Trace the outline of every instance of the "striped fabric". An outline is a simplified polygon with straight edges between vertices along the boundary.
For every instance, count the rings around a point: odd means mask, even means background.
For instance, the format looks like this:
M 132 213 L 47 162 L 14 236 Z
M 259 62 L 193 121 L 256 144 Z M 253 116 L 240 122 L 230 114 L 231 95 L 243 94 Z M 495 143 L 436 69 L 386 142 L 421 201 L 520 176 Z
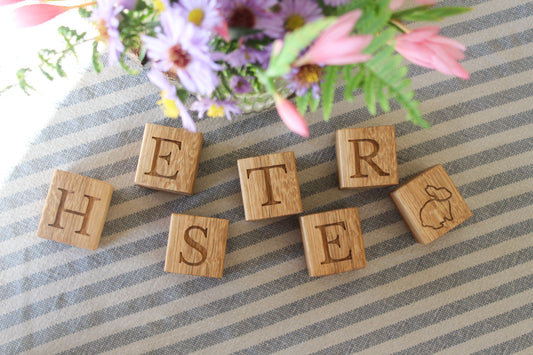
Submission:
M 102 353 L 314 353 L 484 353 L 533 353 L 533 58 L 533 3 L 521 0 L 445 0 L 442 4 L 474 6 L 475 11 L 442 22 L 443 34 L 467 44 L 467 58 L 463 63 L 472 76 L 468 82 L 411 65 L 410 74 L 422 109 L 433 128 L 424 131 L 404 121 L 405 112 L 396 105 L 389 114 L 369 115 L 361 97 L 352 102 L 343 101 L 342 86 L 338 89 L 331 122 L 322 122 L 321 113 L 307 114 L 312 136 L 306 140 L 288 132 L 274 110 L 235 118 L 233 122 L 208 118 L 198 123 L 205 139 L 194 197 L 181 197 L 132 185 L 144 126 L 148 122 L 178 127 L 179 122 L 164 118 L 156 103 L 159 94 L 143 75 L 132 77 L 113 67 L 100 75 L 90 74 L 66 97 L 47 126 L 41 130 L 24 157 L 4 183 L 0 195 L 0 354 Z M 431 165 L 443 164 L 475 216 L 428 246 L 417 245 L 388 196 L 389 188 L 362 191 L 338 190 L 333 136 L 336 129 L 391 124 L 396 126 L 399 172 L 402 181 Z M 284 151 L 295 151 L 305 213 L 358 206 L 368 262 L 366 269 L 312 279 L 307 274 L 297 216 L 254 222 L 245 222 L 236 164 L 237 159 Z M 95 253 L 35 237 L 47 190 L 54 168 L 70 171 L 109 182 L 115 189 L 99 249 Z M 230 219 L 230 229 L 222 280 L 164 273 L 163 266 L 171 212 Z

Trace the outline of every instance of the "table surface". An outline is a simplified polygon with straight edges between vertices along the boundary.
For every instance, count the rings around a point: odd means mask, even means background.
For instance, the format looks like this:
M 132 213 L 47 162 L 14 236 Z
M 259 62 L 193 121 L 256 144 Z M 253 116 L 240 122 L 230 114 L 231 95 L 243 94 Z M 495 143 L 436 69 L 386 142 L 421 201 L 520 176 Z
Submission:
M 164 118 L 157 104 L 158 92 L 143 75 L 129 76 L 117 68 L 108 68 L 100 75 L 87 73 L 59 104 L 42 129 L 33 137 L 23 157 L 1 186 L 0 199 L 0 353 L 144 353 L 229 353 L 312 352 L 335 353 L 437 353 L 531 353 L 533 344 L 533 191 L 533 57 L 533 3 L 520 0 L 442 1 L 448 5 L 469 4 L 475 11 L 442 22 L 443 34 L 467 44 L 465 66 L 472 76 L 466 81 L 410 65 L 410 73 L 422 111 L 433 127 L 424 131 L 403 120 L 406 113 L 395 104 L 391 113 L 370 116 L 361 97 L 351 102 L 343 101 L 342 88 L 338 90 L 331 121 L 324 123 L 319 112 L 307 115 L 312 136 L 307 140 L 288 132 L 274 110 L 235 118 L 232 123 L 222 119 L 206 119 L 197 123 L 205 138 L 194 196 L 184 197 L 134 186 L 133 182 L 144 126 L 148 122 L 177 127 L 180 122 Z M 432 165 L 443 164 L 473 212 L 473 218 L 429 245 L 416 244 L 389 197 L 390 188 L 355 191 L 338 189 L 334 142 L 335 129 L 395 124 L 400 181 Z M 245 222 L 236 159 L 284 151 L 295 151 L 304 213 L 358 206 L 367 258 L 366 269 L 312 279 L 307 274 L 297 216 L 254 222 Z M 38 238 L 36 232 L 53 169 L 66 170 L 109 182 L 115 187 L 99 250 L 93 252 Z M 215 279 L 165 273 L 163 267 L 171 212 L 229 219 L 230 223 L 223 279 Z

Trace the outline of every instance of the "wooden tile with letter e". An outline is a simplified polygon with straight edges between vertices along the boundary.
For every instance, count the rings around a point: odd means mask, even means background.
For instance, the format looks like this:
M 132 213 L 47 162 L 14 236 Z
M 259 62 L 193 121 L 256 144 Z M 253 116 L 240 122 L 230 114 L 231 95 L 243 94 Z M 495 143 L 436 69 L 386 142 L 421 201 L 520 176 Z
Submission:
M 246 221 L 250 221 L 296 214 L 302 212 L 302 206 L 294 152 L 285 152 L 283 153 L 273 154 L 243 159 L 238 160 L 238 167 Z
M 144 187 L 152 189 L 187 195 L 193 195 L 195 181 L 198 169 L 203 137 L 201 133 L 190 132 L 184 129 L 164 126 L 147 123 L 145 129 L 135 179 L 135 184 Z
M 411 231 L 416 241 L 423 244 L 427 244 L 438 238 L 455 227 L 472 217 L 472 213 L 464 200 L 448 175 L 442 165 L 436 165 L 422 172 L 397 188 L 390 193 L 391 198 Z
M 338 172 L 339 188 L 341 189 L 375 187 L 394 185 L 398 184 L 399 180 L 398 175 L 395 134 L 394 126 L 380 126 L 376 127 L 354 128 L 336 130 L 336 151 Z
M 45 203 L 37 233 L 39 237 L 87 249 L 96 250 L 100 241 L 101 235 L 107 215 L 113 190 L 112 184 L 73 173 L 59 170 L 55 170 Z
M 308 215 L 299 217 L 305 256 L 308 272 L 310 276 L 323 276 L 363 268 L 366 266 L 366 260 L 359 217 L 357 208 L 353 207 Z
M 228 220 L 223 219 L 177 214 L 172 214 L 171 219 L 164 271 L 168 272 L 200 276 L 221 278 L 223 274 L 223 268 L 229 224 Z

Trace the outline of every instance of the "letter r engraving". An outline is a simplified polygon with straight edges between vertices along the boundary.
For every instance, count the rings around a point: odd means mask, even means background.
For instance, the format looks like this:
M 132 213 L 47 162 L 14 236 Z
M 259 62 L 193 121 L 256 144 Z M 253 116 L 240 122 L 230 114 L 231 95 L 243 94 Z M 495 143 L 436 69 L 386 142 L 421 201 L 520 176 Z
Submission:
M 247 177 L 249 179 L 252 172 L 262 170 L 266 188 L 267 202 L 263 203 L 262 206 L 274 205 L 282 203 L 281 201 L 276 201 L 274 198 L 270 174 L 269 169 L 279 168 L 283 169 L 286 174 L 287 170 L 286 164 L 278 164 L 280 165 L 275 165 L 263 167 L 258 168 L 246 169 Z
M 162 142 L 168 142 L 177 145 L 179 151 L 181 149 L 182 143 L 179 141 L 157 137 L 152 137 L 155 141 L 154 153 L 152 159 L 151 167 L 151 171 L 143 173 L 146 175 L 154 176 L 171 179 L 175 179 L 179 171 L 178 170 L 172 175 L 162 175 L 157 172 L 157 163 L 158 159 L 162 159 L 166 161 L 169 166 L 171 161 L 170 159 L 172 152 L 170 152 L 166 155 L 160 155 L 161 145 Z
M 343 261 L 352 259 L 352 251 L 350 248 L 348 255 L 343 258 L 333 258 L 330 253 L 329 248 L 329 244 L 335 244 L 340 248 L 339 234 L 337 234 L 334 240 L 328 241 L 326 230 L 326 228 L 331 227 L 338 226 L 342 227 L 342 229 L 346 231 L 346 226 L 344 220 L 339 222 L 333 223 L 323 225 L 315 226 L 315 228 L 319 229 L 321 234 L 322 240 L 322 244 L 324 252 L 325 259 L 320 264 L 329 264 L 335 262 Z
M 78 231 L 74 232 L 80 234 L 87 236 L 91 236 L 87 233 L 89 218 L 95 202 L 101 199 L 87 195 L 83 196 L 88 199 L 88 203 L 85 212 L 74 211 L 69 209 L 65 209 L 65 202 L 67 197 L 69 193 L 74 193 L 74 191 L 70 191 L 62 188 L 57 188 L 62 192 L 61 196 L 55 219 L 53 224 L 49 224 L 47 225 L 55 228 L 64 229 L 61 225 L 61 216 L 63 212 L 69 213 L 83 217 L 82 225 Z
M 355 156 L 355 174 L 349 177 L 354 178 L 361 178 L 368 177 L 368 175 L 363 174 L 361 170 L 361 160 L 363 160 L 373 169 L 377 172 L 379 176 L 389 176 L 390 174 L 383 171 L 372 159 L 377 155 L 379 150 L 379 146 L 378 142 L 372 139 L 353 139 L 348 141 L 353 144 Z M 367 142 L 372 145 L 372 152 L 368 155 L 362 156 L 360 152 L 360 147 L 359 143 Z
M 188 232 L 193 229 L 199 229 L 207 239 L 207 228 L 203 228 L 199 226 L 191 226 L 185 230 L 184 235 L 185 242 L 200 253 L 202 257 L 200 261 L 196 262 L 192 262 L 188 261 L 183 257 L 183 253 L 180 251 L 179 261 L 191 266 L 197 266 L 203 263 L 207 258 L 207 252 L 206 248 L 199 243 L 193 240 Z

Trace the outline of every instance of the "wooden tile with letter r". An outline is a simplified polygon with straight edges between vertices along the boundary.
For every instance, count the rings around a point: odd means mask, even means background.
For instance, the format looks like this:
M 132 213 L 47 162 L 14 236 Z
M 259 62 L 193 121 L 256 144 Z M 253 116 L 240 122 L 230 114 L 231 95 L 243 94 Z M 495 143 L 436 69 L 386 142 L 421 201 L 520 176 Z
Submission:
M 372 127 L 341 129 L 336 131 L 336 151 L 338 172 L 339 188 L 342 189 L 376 187 L 380 187 L 398 184 L 399 180 L 398 175 L 395 134 L 394 126 L 379 126 L 377 127 Z
M 101 235 L 107 215 L 113 190 L 112 184 L 73 173 L 59 170 L 55 170 L 45 203 L 37 233 L 39 237 L 87 249 L 96 250 L 100 241 Z
M 171 219 L 164 271 L 168 272 L 209 277 L 221 278 L 223 274 L 223 267 L 225 255 L 226 243 L 228 235 L 229 221 L 224 219 L 196 216 L 177 214 L 172 214 Z
M 194 186 L 198 168 L 203 138 L 201 133 L 190 132 L 185 129 L 164 126 L 147 123 L 145 129 L 135 179 L 135 184 L 147 188 L 181 194 L 194 195 Z
M 238 160 L 238 167 L 246 221 L 250 221 L 296 214 L 302 212 L 302 206 L 294 152 L 285 152 L 283 153 L 273 154 L 243 159 Z
M 299 219 L 303 241 L 304 251 L 308 272 L 310 276 L 323 276 L 363 268 L 366 266 L 366 260 L 359 217 L 357 207 L 335 210 L 303 216 Z
M 390 196 L 412 233 L 416 241 L 423 244 L 428 244 L 473 216 L 472 213 L 442 165 L 436 165 L 420 173 L 391 192 Z

